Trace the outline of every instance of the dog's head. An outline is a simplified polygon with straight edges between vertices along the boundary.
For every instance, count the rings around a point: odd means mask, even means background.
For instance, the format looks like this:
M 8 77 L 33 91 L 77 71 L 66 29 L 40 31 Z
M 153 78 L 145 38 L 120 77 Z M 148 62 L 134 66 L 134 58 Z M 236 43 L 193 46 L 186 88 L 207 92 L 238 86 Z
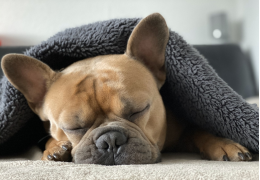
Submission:
M 107 55 L 90 58 L 74 63 L 62 71 L 58 72 L 53 71 L 49 66 L 33 58 L 22 55 L 12 54 L 4 56 L 2 63 L 2 67 L 5 74 L 11 83 L 25 96 L 31 109 L 44 121 L 51 121 L 50 133 L 57 140 L 68 140 L 72 143 L 73 147 L 72 151 L 73 161 L 77 163 L 114 164 L 133 164 L 154 163 L 160 161 L 160 151 L 163 147 L 166 134 L 166 116 L 164 106 L 159 91 L 165 80 L 166 75 L 164 66 L 165 50 L 169 35 L 168 28 L 164 19 L 160 14 L 152 14 L 141 21 L 134 29 L 128 41 L 127 48 L 125 54 L 119 55 Z

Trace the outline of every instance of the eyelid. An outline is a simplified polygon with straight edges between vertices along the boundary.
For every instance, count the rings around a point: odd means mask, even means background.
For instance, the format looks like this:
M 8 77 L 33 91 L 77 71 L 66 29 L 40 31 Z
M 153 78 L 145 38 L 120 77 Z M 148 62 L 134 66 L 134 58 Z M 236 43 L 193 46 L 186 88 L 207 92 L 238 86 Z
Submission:
M 133 120 L 137 118 L 139 117 L 137 116 L 141 116 L 144 112 L 150 108 L 150 104 L 148 104 L 145 108 L 140 111 L 133 113 L 129 116 L 129 120 L 133 119 L 131 120 Z
M 88 129 L 86 128 L 80 128 L 70 129 L 62 128 L 63 131 L 70 133 L 83 133 L 87 132 Z

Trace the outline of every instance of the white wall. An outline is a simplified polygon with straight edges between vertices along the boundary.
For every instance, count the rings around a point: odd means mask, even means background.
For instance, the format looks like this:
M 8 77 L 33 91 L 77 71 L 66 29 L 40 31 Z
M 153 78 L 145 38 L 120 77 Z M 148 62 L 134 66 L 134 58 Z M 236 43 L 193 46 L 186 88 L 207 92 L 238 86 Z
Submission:
M 217 44 L 223 42 L 213 39 L 210 34 L 209 17 L 212 13 L 221 12 L 227 12 L 230 28 L 230 42 L 240 43 L 244 49 L 248 51 L 253 59 L 257 80 L 258 82 L 258 66 L 259 62 L 258 53 L 258 6 L 258 0 L 155 0 L 133 0 L 129 1 L 123 0 L 35 0 L 0 0 L 0 40 L 3 46 L 26 45 L 35 45 L 46 39 L 65 28 L 78 26 L 92 22 L 114 18 L 135 17 L 144 17 L 154 12 L 159 12 L 164 16 L 170 28 L 181 35 L 191 44 Z M 245 25 L 240 31 L 239 27 L 241 24 Z M 241 39 L 240 33 L 244 33 Z
M 241 39 L 240 44 L 244 50 L 249 56 L 252 60 L 254 73 L 256 74 L 256 81 L 259 87 L 259 1 L 257 0 L 239 0 L 238 7 L 238 19 L 242 24 L 242 35 Z
M 133 0 L 129 1 L 121 0 L 98 0 L 94 1 L 86 0 L 6 0 L 0 0 L 0 38 L 3 46 L 18 45 L 34 45 L 48 38 L 57 32 L 69 27 L 73 27 L 92 22 L 114 18 L 133 17 L 144 17 L 154 12 L 159 12 L 165 17 L 169 27 L 173 30 L 180 33 L 190 44 L 205 44 L 220 43 L 211 38 L 209 30 L 209 14 L 222 11 L 226 12 L 232 21 L 235 17 L 235 4 L 237 0 L 156 0 Z

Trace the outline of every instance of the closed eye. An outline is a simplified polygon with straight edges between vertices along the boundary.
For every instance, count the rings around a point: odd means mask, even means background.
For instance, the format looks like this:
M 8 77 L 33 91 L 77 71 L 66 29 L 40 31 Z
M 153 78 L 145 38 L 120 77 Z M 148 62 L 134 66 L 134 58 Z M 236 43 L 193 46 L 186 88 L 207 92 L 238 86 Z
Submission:
M 150 107 L 150 104 L 148 104 L 145 108 L 139 111 L 133 113 L 129 116 L 129 120 L 132 121 L 143 115 Z
M 81 134 L 85 134 L 86 133 L 88 129 L 86 128 L 75 128 L 71 129 L 63 128 L 61 129 L 68 133 Z

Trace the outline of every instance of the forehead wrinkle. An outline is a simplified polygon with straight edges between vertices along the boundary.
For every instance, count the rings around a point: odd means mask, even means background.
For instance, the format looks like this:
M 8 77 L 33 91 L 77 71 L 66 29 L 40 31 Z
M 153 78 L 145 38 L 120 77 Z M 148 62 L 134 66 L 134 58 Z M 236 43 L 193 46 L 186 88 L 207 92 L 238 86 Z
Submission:
M 98 74 L 93 86 L 94 87 L 95 95 L 95 100 L 100 108 L 101 112 L 105 114 L 110 114 L 108 113 L 113 112 L 118 109 L 113 108 L 121 106 L 121 103 L 118 103 L 118 96 L 122 93 L 123 85 L 121 82 L 121 78 L 119 73 L 109 70 L 106 69 L 102 71 L 101 72 L 96 74 Z
M 75 92 L 73 93 L 77 94 L 83 91 L 86 91 L 86 84 L 87 82 L 92 80 L 93 79 L 93 75 L 89 74 L 87 75 L 81 79 L 77 82 L 76 81 L 75 88 Z
M 98 101 L 97 96 L 97 81 L 95 78 L 93 81 L 93 88 L 94 92 L 93 95 L 94 97 L 92 98 L 94 98 L 97 105 L 100 111 L 104 114 L 104 112 L 101 106 L 101 103 Z

